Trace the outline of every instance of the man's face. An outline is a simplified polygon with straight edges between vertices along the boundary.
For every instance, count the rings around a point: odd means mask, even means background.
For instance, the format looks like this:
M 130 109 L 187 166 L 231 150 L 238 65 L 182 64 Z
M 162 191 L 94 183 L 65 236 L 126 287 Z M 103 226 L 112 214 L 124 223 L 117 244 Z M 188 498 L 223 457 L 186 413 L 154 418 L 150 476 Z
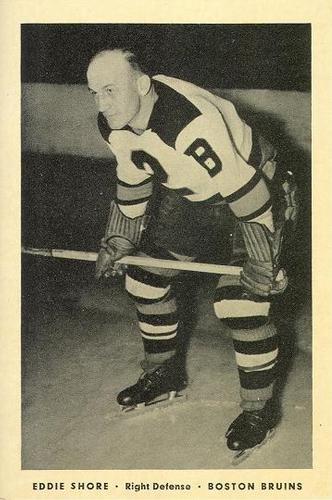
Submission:
M 136 116 L 140 109 L 140 96 L 138 91 L 137 80 L 138 76 L 121 52 L 106 52 L 98 57 L 90 63 L 87 73 L 88 85 L 90 92 L 94 95 L 98 109 L 105 117 L 111 129 L 120 129 L 129 124 Z

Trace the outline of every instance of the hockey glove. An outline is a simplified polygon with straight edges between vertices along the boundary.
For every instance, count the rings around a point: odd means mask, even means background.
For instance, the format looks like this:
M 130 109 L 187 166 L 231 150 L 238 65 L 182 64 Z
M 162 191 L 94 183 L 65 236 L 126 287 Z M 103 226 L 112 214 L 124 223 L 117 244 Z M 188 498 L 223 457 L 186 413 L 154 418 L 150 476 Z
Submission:
M 127 217 L 123 214 L 115 201 L 111 202 L 109 217 L 106 229 L 105 236 L 101 242 L 101 247 L 96 264 L 96 278 L 115 276 L 117 274 L 123 274 L 124 267 L 116 263 L 123 257 L 134 253 L 140 241 L 143 228 L 144 216 L 133 219 Z
M 282 241 L 282 229 L 278 229 L 273 233 L 264 225 L 256 223 L 246 223 L 240 222 L 239 225 L 241 229 L 248 255 L 248 260 L 244 265 L 240 277 L 240 282 L 247 292 L 256 295 L 266 297 L 283 293 L 287 286 L 288 282 L 285 270 L 279 268 L 279 259 Z
M 103 277 L 107 278 L 111 276 L 122 275 L 126 267 L 116 262 L 123 257 L 129 255 L 135 251 L 135 246 L 130 242 L 120 237 L 114 237 L 108 240 L 103 238 L 101 242 L 101 248 L 99 252 L 96 264 L 96 271 L 95 275 L 96 279 Z

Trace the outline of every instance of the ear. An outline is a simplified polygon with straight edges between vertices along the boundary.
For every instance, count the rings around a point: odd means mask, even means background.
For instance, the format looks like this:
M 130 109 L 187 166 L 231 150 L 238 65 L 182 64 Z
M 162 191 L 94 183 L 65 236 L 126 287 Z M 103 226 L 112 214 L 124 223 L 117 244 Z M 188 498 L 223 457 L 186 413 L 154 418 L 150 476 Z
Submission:
M 151 80 L 149 76 L 147 75 L 143 75 L 138 78 L 137 83 L 138 91 L 140 96 L 144 96 L 147 95 L 150 90 L 151 86 Z

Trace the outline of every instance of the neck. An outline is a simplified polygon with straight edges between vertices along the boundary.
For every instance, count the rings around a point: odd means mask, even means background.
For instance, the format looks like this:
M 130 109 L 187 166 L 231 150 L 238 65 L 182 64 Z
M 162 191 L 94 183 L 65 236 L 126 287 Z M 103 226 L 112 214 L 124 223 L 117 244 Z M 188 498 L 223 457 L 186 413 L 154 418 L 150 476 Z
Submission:
M 150 91 L 144 96 L 142 96 L 140 103 L 140 109 L 138 113 L 129 124 L 133 131 L 137 133 L 143 133 L 147 128 L 148 124 L 154 105 L 158 98 L 158 96 L 155 91 L 155 90 L 152 84 Z

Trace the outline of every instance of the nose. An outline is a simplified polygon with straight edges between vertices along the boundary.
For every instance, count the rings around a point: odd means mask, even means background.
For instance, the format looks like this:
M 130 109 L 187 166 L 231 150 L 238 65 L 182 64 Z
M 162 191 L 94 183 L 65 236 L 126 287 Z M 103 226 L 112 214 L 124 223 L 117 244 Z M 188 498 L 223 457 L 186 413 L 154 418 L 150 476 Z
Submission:
M 110 108 L 111 104 L 111 96 L 107 94 L 103 93 L 99 93 L 101 94 L 96 94 L 96 101 L 98 109 L 101 112 L 103 112 Z

